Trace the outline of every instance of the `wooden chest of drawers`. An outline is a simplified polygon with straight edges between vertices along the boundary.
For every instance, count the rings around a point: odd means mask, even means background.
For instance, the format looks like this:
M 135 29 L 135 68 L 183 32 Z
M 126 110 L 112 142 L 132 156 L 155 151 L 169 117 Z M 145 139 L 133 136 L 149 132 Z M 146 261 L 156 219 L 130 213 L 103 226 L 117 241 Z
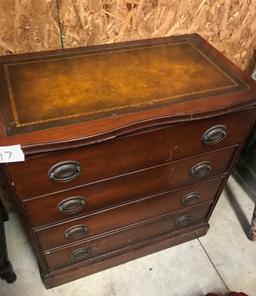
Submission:
M 16 205 L 26 227 L 37 257 L 43 281 L 48 288 L 186 241 L 204 235 L 208 229 L 208 221 L 228 177 L 255 120 L 256 87 L 253 81 L 199 36 L 195 34 L 183 36 L 90 47 L 68 50 L 9 56 L 0 58 L 1 115 L 0 138 L 3 147 L 20 144 L 25 155 L 25 162 L 1 163 L 1 178 L 6 191 Z

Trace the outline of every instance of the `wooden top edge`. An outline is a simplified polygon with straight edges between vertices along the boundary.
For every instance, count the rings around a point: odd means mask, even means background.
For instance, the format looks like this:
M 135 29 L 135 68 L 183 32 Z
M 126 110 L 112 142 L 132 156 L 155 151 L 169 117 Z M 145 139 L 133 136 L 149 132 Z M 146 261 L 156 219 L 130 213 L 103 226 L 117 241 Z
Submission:
M 146 39 L 141 39 L 129 41 L 125 41 L 114 43 L 101 44 L 84 46 L 81 47 L 65 48 L 43 51 L 36 51 L 25 53 L 17 53 L 8 55 L 0 56 L 0 64 L 11 63 L 16 61 L 23 60 L 31 60 L 40 58 L 59 57 L 59 56 L 63 57 L 71 55 L 77 55 L 83 53 L 92 53 L 96 51 L 99 52 L 109 50 L 127 48 L 136 46 L 157 44 L 163 43 L 163 41 L 167 41 L 167 43 L 172 43 L 185 41 L 202 40 L 202 37 L 196 33 L 191 34 L 177 35 L 171 36 L 154 38 Z

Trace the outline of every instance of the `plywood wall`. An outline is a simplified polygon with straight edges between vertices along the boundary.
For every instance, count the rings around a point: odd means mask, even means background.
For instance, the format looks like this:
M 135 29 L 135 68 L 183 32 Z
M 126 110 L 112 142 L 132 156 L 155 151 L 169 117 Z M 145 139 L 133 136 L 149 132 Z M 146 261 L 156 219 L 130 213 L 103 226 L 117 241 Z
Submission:
M 43 50 L 64 47 L 73 47 L 91 44 L 97 44 L 156 37 L 198 32 L 243 69 L 246 69 L 252 57 L 253 51 L 256 47 L 256 0 L 250 0 L 7 0 L 0 0 L 0 54 L 7 54 L 11 52 L 23 52 Z
M 58 22 L 58 17 L 55 0 L 0 0 L 0 55 L 12 53 L 27 52 L 60 48 L 60 36 Z

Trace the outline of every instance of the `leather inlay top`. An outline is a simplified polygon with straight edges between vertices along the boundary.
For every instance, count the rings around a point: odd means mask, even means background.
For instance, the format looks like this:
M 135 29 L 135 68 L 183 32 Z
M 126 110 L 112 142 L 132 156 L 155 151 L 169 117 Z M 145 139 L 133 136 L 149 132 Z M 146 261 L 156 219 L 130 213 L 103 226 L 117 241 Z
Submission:
M 28 127 L 33 130 L 42 128 L 46 124 L 60 125 L 62 120 L 87 120 L 133 110 L 137 108 L 145 108 L 190 96 L 210 95 L 217 92 L 237 87 L 237 82 L 230 77 L 212 61 L 190 42 L 180 42 L 182 43 L 166 44 L 126 49 L 117 51 L 79 55 L 74 55 L 66 57 L 42 59 L 5 64 L 5 74 L 7 82 L 13 122 L 16 128 Z

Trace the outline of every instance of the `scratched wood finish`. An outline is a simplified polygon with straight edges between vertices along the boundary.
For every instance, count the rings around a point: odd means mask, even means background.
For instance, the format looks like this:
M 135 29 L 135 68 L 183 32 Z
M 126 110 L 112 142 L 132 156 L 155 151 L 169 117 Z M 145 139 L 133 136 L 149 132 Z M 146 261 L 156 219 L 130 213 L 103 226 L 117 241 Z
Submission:
M 175 161 L 148 168 L 138 173 L 138 179 L 141 179 L 142 177 L 146 178 L 149 173 L 148 180 L 153 180 L 160 183 L 158 186 L 163 189 L 166 188 L 167 190 L 171 188 L 176 188 L 185 184 L 208 177 L 215 176 L 224 172 L 229 164 L 237 146 L 236 145 L 228 148 L 217 150 L 213 152 L 209 153 L 202 154 L 182 160 Z M 47 191 L 54 192 L 58 190 L 56 189 L 62 190 L 70 188 L 72 183 L 64 183 L 60 184 L 60 186 L 55 186 L 54 182 L 46 182 L 48 178 L 43 175 L 44 178 L 40 178 L 35 182 L 33 179 L 33 187 L 35 191 L 38 188 L 42 188 L 46 187 Z M 207 174 L 200 177 L 194 178 L 191 174 L 191 168 L 195 165 L 204 161 L 208 161 L 212 163 L 212 168 Z M 79 185 L 88 184 L 88 177 L 85 172 L 83 177 L 77 181 L 73 182 L 73 184 Z M 18 179 L 13 179 L 18 189 L 18 184 L 25 178 L 20 178 Z M 102 175 L 97 179 L 93 181 L 102 181 Z M 107 169 L 105 174 L 110 174 L 109 170 Z M 146 182 L 143 182 L 145 187 L 147 186 Z M 115 174 L 119 174 L 116 171 Z M 97 177 L 97 175 L 93 177 Z M 41 187 L 39 187 L 39 183 Z M 24 189 L 23 193 L 26 187 Z
M 195 185 L 189 186 L 185 188 L 149 197 L 146 197 L 129 204 L 122 204 L 113 208 L 109 208 L 107 211 L 99 211 L 101 207 L 98 207 L 95 215 L 80 217 L 71 220 L 71 216 L 68 221 L 47 227 L 44 226 L 35 230 L 36 235 L 39 239 L 42 250 L 45 250 L 74 242 L 83 239 L 93 239 L 94 236 L 99 236 L 103 233 L 118 229 L 127 226 L 134 224 L 135 225 L 146 220 L 172 212 L 178 211 L 182 212 L 193 205 L 199 205 L 207 201 L 213 200 L 218 190 L 223 178 L 219 178 Z M 72 236 L 64 236 L 70 228 L 78 227 L 81 225 L 85 226 L 87 231 L 84 232 L 83 235 Z M 184 197 L 193 192 L 197 192 L 201 195 L 199 199 L 187 204 L 182 202 Z M 32 220 L 40 211 L 34 210 Z M 47 220 L 51 222 L 51 217 Z M 140 213 L 143 212 L 143 217 Z
M 25 163 L 20 163 L 8 164 L 9 171 L 13 180 L 16 184 L 16 190 L 21 199 L 28 199 L 34 196 L 43 195 L 88 183 L 138 170 L 176 160 L 200 153 L 210 151 L 213 147 L 205 145 L 202 141 L 202 136 L 209 128 L 218 124 L 225 124 L 228 134 L 224 140 L 215 145 L 215 149 L 241 142 L 245 131 L 248 130 L 254 111 L 249 110 L 247 111 L 194 122 L 194 123 L 175 125 L 153 131 L 150 131 L 120 138 L 104 143 L 82 148 L 78 148 L 67 151 L 55 153 L 48 155 L 40 154 L 35 158 L 28 159 Z M 65 183 L 55 183 L 48 179 L 48 172 L 51 167 L 58 163 L 69 159 L 74 159 L 80 162 L 81 166 L 81 176 L 75 180 Z M 24 180 L 23 175 L 27 174 L 31 176 L 28 180 Z M 112 160 L 111 164 L 104 161 L 106 158 Z M 193 139 L 188 146 L 187 142 L 188 138 Z M 238 127 L 234 124 L 237 122 L 242 122 Z
M 50 195 L 43 198 L 38 198 L 26 201 L 24 205 L 25 212 L 32 226 L 42 226 L 62 221 L 67 222 L 74 218 L 73 224 L 79 223 L 75 218 L 85 215 L 89 215 L 95 212 L 117 206 L 127 203 L 147 199 L 149 196 L 161 194 L 173 189 L 166 180 L 166 179 L 160 176 L 159 170 L 155 169 L 154 172 L 134 174 L 95 184 Z M 188 186 L 182 189 L 173 191 L 165 194 L 167 200 L 171 195 L 172 210 L 176 210 L 191 205 L 191 203 L 187 204 L 182 204 L 182 197 L 192 192 L 200 192 L 200 199 L 194 203 L 204 201 L 208 199 L 213 199 L 217 191 L 223 180 L 223 176 L 204 182 Z M 64 215 L 59 210 L 58 205 L 65 200 L 76 196 L 84 197 L 87 205 L 75 213 Z M 42 215 L 39 214 L 43 208 L 48 210 Z M 140 186 L 135 186 L 139 177 L 140 179 Z M 154 183 L 147 181 L 154 178 Z M 51 242 L 49 236 L 47 241 Z M 64 237 L 60 234 L 63 239 Z
M 66 268 L 61 269 L 66 272 L 60 272 L 57 270 L 52 272 L 53 276 L 44 278 L 45 285 L 49 288 L 55 286 L 58 282 L 58 285 L 63 284 L 69 281 L 88 275 L 92 273 L 98 272 L 103 270 L 138 258 L 170 247 L 179 244 L 186 242 L 193 239 L 197 239 L 207 233 L 209 227 L 201 224 L 193 227 L 189 227 L 189 232 L 188 229 L 183 229 L 174 233 L 170 232 L 162 236 L 159 236 L 149 241 L 147 240 L 143 242 L 136 248 L 131 248 L 125 251 L 126 252 L 121 252 L 114 257 L 110 256 L 102 259 L 95 262 L 92 261 L 82 265 L 80 261 L 78 264 L 73 264 Z M 152 223 L 149 228 L 152 230 Z M 161 230 L 161 224 L 160 227 Z
M 38 51 L 61 48 L 60 35 L 57 10 L 55 0 L 38 0 L 34 1 L 26 0 L 21 1 L 17 0 L 0 0 L 0 24 L 1 28 L 0 33 L 0 55 L 14 53 Z
M 204 219 L 211 203 L 208 203 L 195 209 L 186 210 L 182 213 L 177 213 L 173 215 L 164 215 L 153 222 L 147 222 L 147 220 L 140 226 L 117 233 L 101 238 L 93 240 L 89 242 L 81 243 L 81 242 L 56 252 L 51 252 L 51 254 L 45 256 L 47 262 L 50 269 L 55 269 L 78 262 L 80 260 L 72 260 L 70 256 L 71 253 L 81 248 L 89 248 L 89 255 L 83 260 L 85 264 L 89 260 L 96 261 L 100 256 L 108 257 L 114 251 L 120 251 L 123 249 L 128 249 L 139 244 L 144 241 L 148 241 L 157 236 L 163 235 L 176 229 L 183 228 L 176 224 L 176 219 L 185 215 L 189 215 L 191 218 L 191 225 L 195 224 Z

